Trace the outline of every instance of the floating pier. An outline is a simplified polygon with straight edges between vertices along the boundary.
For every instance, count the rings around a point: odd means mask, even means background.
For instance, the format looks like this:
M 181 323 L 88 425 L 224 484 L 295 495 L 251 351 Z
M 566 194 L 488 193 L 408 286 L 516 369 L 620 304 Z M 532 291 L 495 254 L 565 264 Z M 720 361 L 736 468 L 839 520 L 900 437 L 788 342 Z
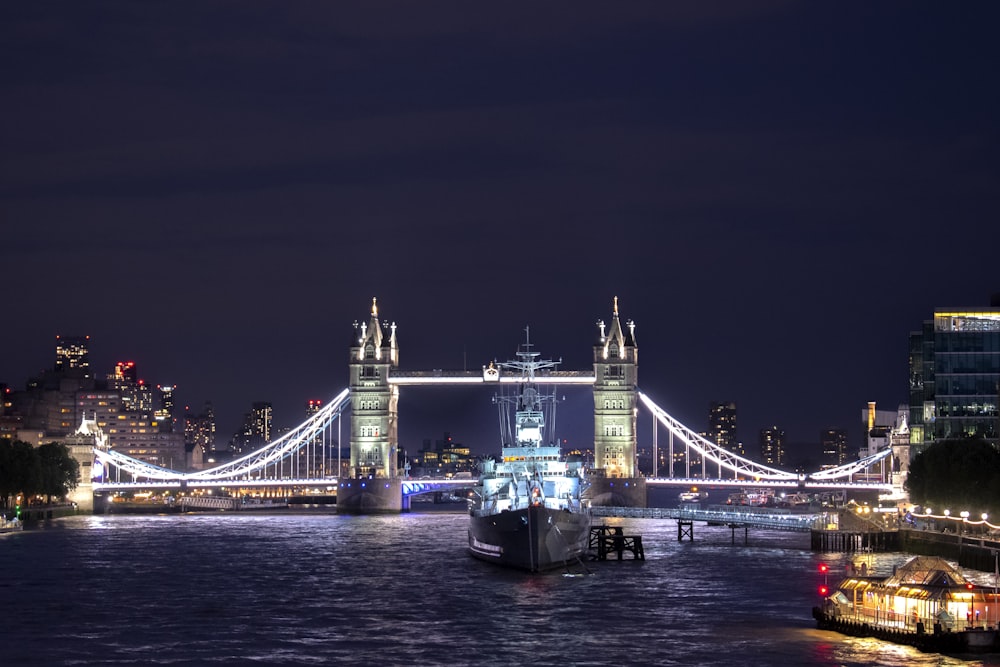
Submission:
M 893 551 L 898 549 L 899 539 L 896 531 L 863 532 L 854 530 L 814 530 L 811 534 L 811 546 L 814 551 L 853 552 L 860 551 Z
M 644 553 L 641 535 L 624 535 L 622 527 L 613 527 L 602 525 L 590 529 L 589 547 L 591 551 L 596 551 L 595 559 L 601 561 L 608 560 L 609 555 L 616 554 L 618 560 L 622 560 L 625 553 L 632 553 L 632 560 L 644 560 Z

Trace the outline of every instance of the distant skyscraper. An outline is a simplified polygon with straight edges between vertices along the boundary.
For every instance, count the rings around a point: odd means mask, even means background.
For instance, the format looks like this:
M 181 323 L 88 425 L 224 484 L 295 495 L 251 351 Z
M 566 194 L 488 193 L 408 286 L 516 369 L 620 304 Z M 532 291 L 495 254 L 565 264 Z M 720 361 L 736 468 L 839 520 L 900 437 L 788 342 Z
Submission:
M 127 385 L 136 385 L 138 382 L 137 369 L 134 361 L 121 361 L 115 364 L 115 368 L 109 380 L 112 384 L 112 388 L 118 389 Z
M 782 466 L 785 462 L 785 432 L 777 426 L 760 429 L 759 440 L 761 457 L 761 461 L 766 465 L 777 466 Z
M 153 393 L 143 380 L 138 377 L 136 364 L 132 361 L 118 361 L 112 373 L 107 376 L 110 388 L 121 393 L 122 401 L 122 411 L 151 415 L 153 411 Z
M 173 420 L 174 400 L 173 394 L 176 389 L 176 385 L 157 385 L 157 389 L 160 393 L 159 400 L 159 406 L 155 413 L 156 419 L 172 425 Z
M 847 462 L 848 454 L 848 446 L 847 431 L 843 429 L 825 429 L 820 432 L 821 454 L 821 469 L 836 467 Z
M 743 456 L 744 452 L 742 446 L 737 437 L 737 407 L 735 402 L 729 401 L 727 402 L 711 402 L 709 412 L 709 424 L 707 437 L 721 447 L 735 454 Z
M 307 418 L 311 417 L 317 413 L 321 409 L 322 405 L 322 401 L 319 399 L 311 399 L 307 401 L 306 408 L 306 414 Z
M 66 337 L 56 335 L 56 350 L 55 371 L 67 376 L 84 378 L 90 377 L 89 354 L 88 348 L 89 336 Z
M 252 426 L 251 437 L 254 439 L 260 438 L 265 444 L 271 442 L 272 436 L 272 407 L 270 403 L 266 402 L 256 402 L 252 404 L 251 421 Z
M 202 412 L 196 415 L 186 410 L 184 432 L 186 445 L 194 446 L 200 445 L 205 453 L 215 451 L 215 433 L 216 429 L 213 405 L 207 401 Z
M 910 442 L 917 454 L 921 448 L 940 440 L 976 436 L 982 437 L 995 444 L 1000 442 L 1000 409 L 1000 294 L 992 296 L 990 308 L 946 308 L 936 309 L 932 320 L 924 321 L 921 331 L 910 333 L 909 359 L 910 381 L 909 416 Z

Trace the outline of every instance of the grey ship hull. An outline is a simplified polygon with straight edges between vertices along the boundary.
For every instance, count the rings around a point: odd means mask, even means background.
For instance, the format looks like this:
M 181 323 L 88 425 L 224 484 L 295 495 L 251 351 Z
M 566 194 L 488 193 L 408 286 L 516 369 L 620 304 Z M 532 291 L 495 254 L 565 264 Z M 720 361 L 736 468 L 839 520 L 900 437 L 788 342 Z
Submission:
M 475 558 L 503 566 L 535 572 L 561 567 L 583 557 L 588 551 L 591 520 L 589 509 L 582 513 L 551 509 L 541 506 L 531 507 L 484 516 L 471 516 L 468 534 L 469 543 L 468 552 Z

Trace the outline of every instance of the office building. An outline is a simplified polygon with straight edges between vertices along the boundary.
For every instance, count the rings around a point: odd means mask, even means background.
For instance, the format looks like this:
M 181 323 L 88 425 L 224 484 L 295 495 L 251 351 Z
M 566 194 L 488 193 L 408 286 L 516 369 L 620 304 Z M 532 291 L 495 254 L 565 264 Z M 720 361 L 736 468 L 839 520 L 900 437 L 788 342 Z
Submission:
M 760 456 L 763 463 L 770 466 L 781 466 L 786 462 L 785 443 L 785 432 L 777 426 L 771 426 L 760 430 L 759 435 Z
M 90 370 L 88 345 L 90 336 L 60 336 L 56 335 L 56 357 L 54 369 L 57 373 L 66 377 L 85 378 L 91 377 Z
M 820 433 L 821 454 L 820 469 L 826 469 L 836 467 L 847 462 L 848 458 L 848 438 L 846 430 L 829 428 L 830 429 L 823 429 Z
M 996 444 L 1000 433 L 998 406 L 1000 391 L 1000 295 L 994 295 L 989 308 L 939 308 L 934 311 L 933 319 L 924 322 L 921 330 L 910 334 L 909 357 L 910 382 L 909 415 L 910 440 L 915 452 L 939 440 L 980 437 Z
M 707 438 L 723 448 L 740 456 L 744 455 L 743 447 L 737 436 L 737 407 L 735 402 L 729 401 L 725 402 L 711 402 L 709 410 L 709 423 Z

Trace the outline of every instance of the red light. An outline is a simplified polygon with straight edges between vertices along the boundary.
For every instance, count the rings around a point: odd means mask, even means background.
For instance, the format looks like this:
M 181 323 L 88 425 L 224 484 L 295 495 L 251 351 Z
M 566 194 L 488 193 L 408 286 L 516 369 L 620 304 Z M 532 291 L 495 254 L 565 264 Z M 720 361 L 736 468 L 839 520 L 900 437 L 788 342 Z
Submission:
M 967 582 L 966 587 L 968 590 L 972 590 L 974 587 L 973 583 L 968 583 Z
M 827 573 L 828 571 L 828 567 L 826 564 L 822 563 L 819 566 L 819 571 L 822 573 Z
M 828 595 L 829 590 L 827 586 L 823 585 L 821 585 L 818 590 L 819 590 L 819 595 L 824 596 Z

